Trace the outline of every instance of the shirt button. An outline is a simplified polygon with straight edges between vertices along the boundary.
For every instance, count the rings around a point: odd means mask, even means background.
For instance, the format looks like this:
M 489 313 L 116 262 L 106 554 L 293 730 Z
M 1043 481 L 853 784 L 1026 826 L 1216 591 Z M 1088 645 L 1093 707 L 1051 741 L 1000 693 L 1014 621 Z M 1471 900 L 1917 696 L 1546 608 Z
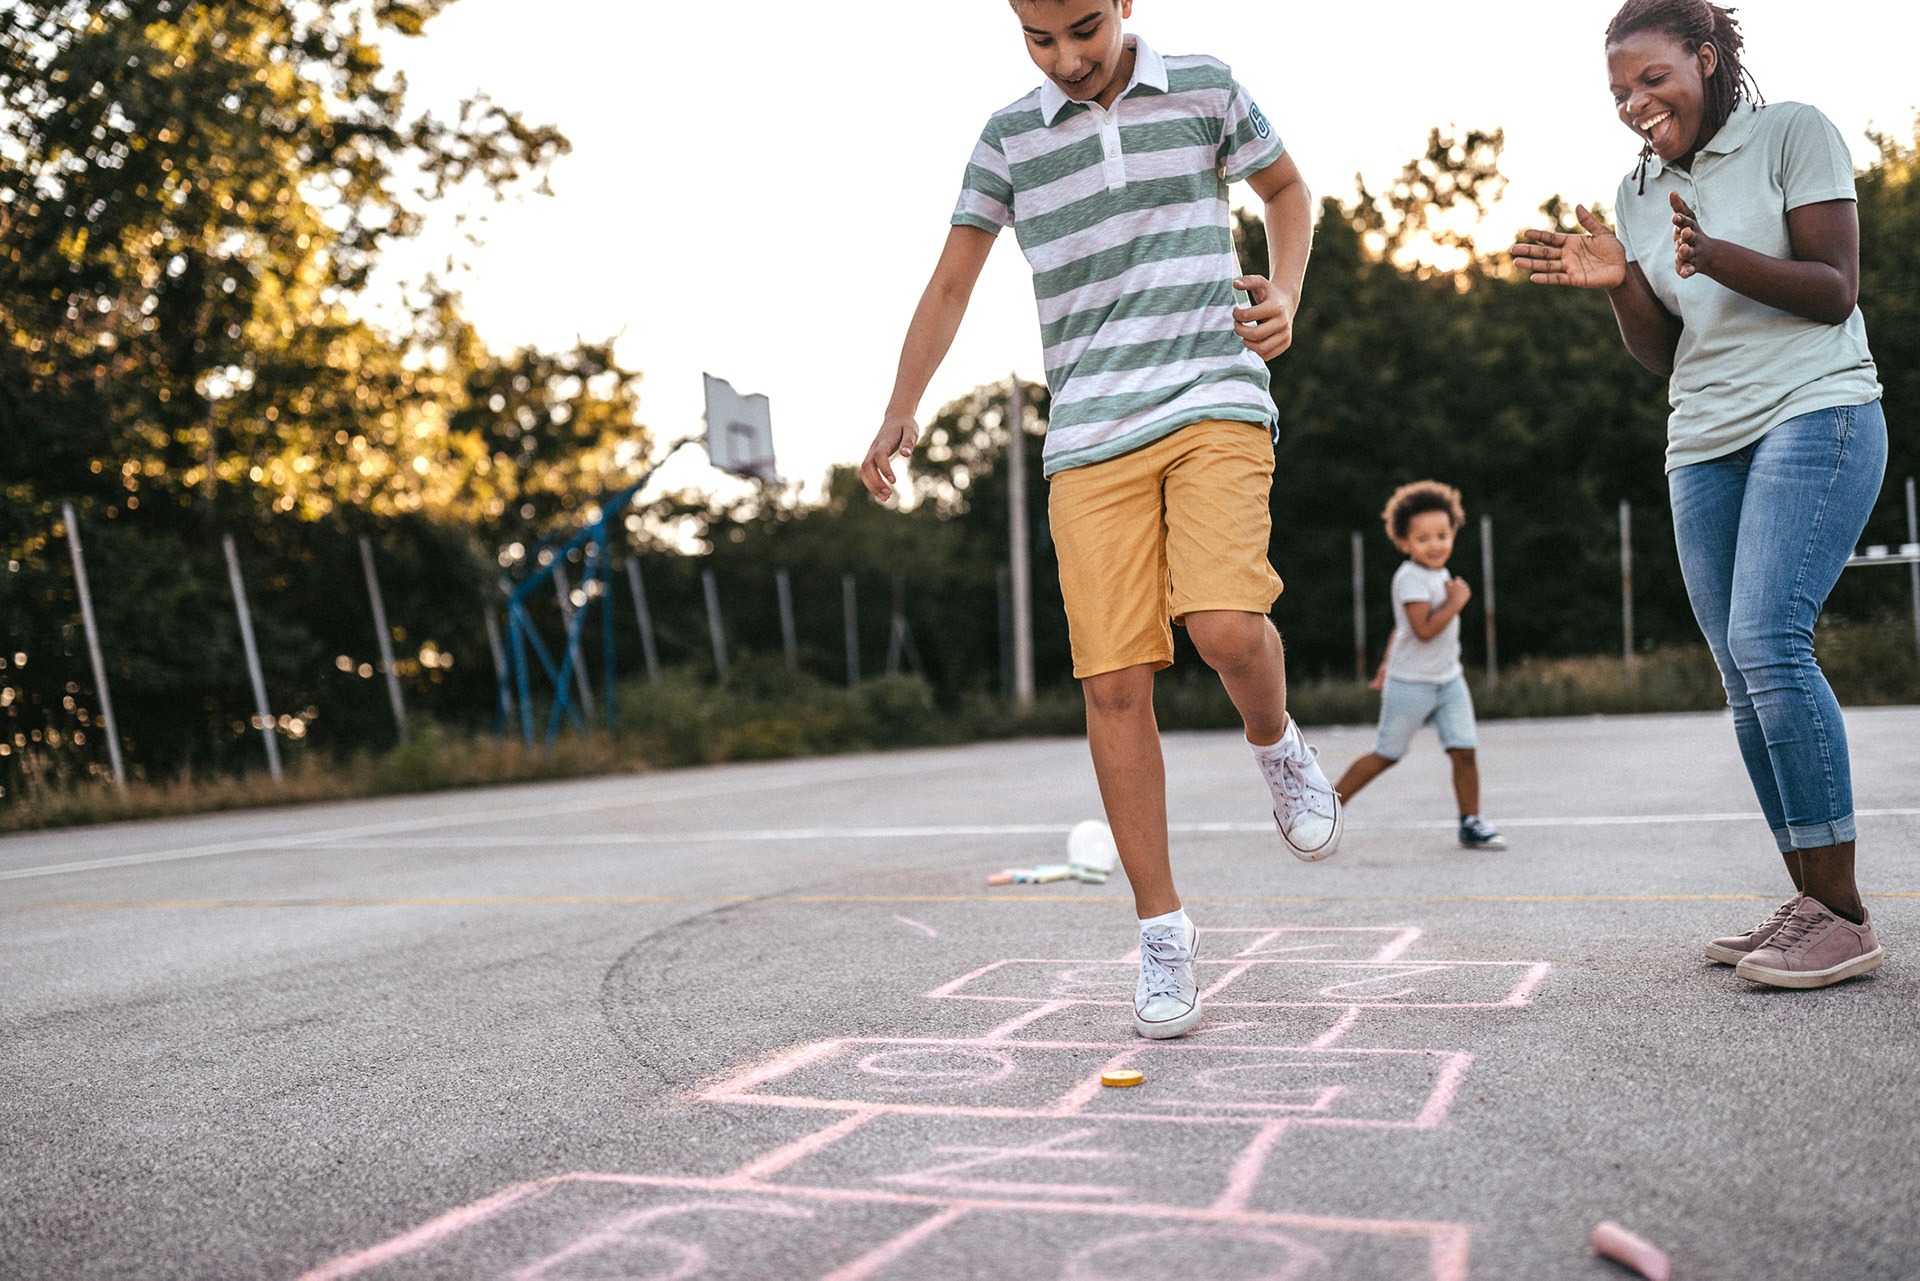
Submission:
M 1111 158 L 1117 158 L 1119 154 L 1118 147 L 1109 149 L 1107 154 Z

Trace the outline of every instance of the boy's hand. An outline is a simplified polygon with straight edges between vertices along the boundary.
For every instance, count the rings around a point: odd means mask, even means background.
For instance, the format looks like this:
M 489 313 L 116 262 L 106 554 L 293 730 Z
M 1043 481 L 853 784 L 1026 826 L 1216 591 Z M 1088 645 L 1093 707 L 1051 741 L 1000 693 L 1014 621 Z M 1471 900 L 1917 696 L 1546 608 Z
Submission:
M 1448 579 L 1446 586 L 1448 604 L 1457 608 L 1462 607 L 1470 600 L 1472 594 L 1471 589 L 1465 581 L 1457 577 Z
M 1379 691 L 1383 690 L 1386 677 L 1385 667 L 1383 665 L 1368 682 L 1367 689 L 1374 691 Z
M 893 497 L 895 476 L 891 460 L 896 456 L 903 458 L 911 456 L 920 434 L 917 423 L 911 415 L 889 414 L 884 420 L 860 467 L 861 480 L 876 499 L 884 501 Z
M 1234 280 L 1233 286 L 1248 293 L 1251 299 L 1249 307 L 1232 309 L 1236 330 L 1247 348 L 1265 361 L 1271 361 L 1289 348 L 1292 342 L 1294 317 L 1297 310 L 1297 300 L 1288 297 L 1265 276 L 1247 275 Z

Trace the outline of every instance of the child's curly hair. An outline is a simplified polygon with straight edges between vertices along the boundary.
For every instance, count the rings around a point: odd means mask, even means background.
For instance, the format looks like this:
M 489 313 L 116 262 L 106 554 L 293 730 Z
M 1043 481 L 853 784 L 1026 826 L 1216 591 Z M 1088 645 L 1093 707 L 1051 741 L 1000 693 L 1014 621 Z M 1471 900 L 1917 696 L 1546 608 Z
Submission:
M 1455 531 L 1459 530 L 1465 521 L 1461 495 L 1457 489 L 1434 480 L 1421 480 L 1402 485 L 1393 492 L 1382 511 L 1382 519 L 1390 538 L 1397 543 L 1405 539 L 1414 516 L 1433 511 L 1447 512 Z

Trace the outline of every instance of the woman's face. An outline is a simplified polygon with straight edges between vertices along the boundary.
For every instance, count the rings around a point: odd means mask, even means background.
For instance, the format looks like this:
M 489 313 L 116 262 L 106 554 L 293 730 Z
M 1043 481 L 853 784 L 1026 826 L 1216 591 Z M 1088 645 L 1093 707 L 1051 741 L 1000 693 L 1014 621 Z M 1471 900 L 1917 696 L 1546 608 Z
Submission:
M 1701 143 L 1706 111 L 1706 83 L 1717 66 L 1718 52 L 1711 43 L 1702 44 L 1697 52 L 1689 52 L 1683 40 L 1665 32 L 1643 31 L 1622 38 L 1606 47 L 1610 87 L 1620 119 L 1644 141 L 1649 142 L 1664 164 L 1689 156 Z

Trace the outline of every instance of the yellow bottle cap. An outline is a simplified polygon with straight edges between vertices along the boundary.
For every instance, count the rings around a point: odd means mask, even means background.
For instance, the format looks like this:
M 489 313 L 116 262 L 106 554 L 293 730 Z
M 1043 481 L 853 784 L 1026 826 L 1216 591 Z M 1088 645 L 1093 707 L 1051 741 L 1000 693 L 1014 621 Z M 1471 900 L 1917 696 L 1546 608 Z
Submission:
M 1103 1072 L 1101 1078 L 1102 1085 L 1109 1087 L 1128 1087 L 1144 1084 L 1145 1077 L 1142 1071 L 1134 1069 L 1116 1069 Z

